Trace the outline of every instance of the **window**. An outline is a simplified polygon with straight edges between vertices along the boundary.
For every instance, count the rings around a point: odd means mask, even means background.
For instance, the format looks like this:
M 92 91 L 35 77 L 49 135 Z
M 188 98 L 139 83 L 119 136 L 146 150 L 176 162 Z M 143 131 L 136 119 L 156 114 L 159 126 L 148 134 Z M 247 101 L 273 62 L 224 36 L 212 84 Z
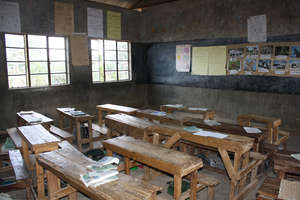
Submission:
M 91 42 L 91 52 L 92 74 L 92 78 L 93 82 L 107 82 L 120 81 L 131 80 L 130 67 L 130 42 L 110 40 L 92 39 Z
M 6 57 L 7 63 L 8 80 L 9 88 L 38 87 L 58 85 L 69 84 L 69 73 L 67 60 L 66 41 L 65 37 L 57 37 L 37 35 L 27 35 L 5 34 Z

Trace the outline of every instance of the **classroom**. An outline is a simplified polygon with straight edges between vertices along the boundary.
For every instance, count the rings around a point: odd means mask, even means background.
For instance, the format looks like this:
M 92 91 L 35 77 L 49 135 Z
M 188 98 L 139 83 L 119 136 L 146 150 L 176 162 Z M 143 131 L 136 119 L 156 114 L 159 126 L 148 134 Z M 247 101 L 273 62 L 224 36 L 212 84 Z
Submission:
M 297 11 L 300 6 L 300 1 L 265 0 L 63 0 L 0 0 L 0 196 L 1 200 L 27 199 L 130 200 L 255 200 L 300 200 L 300 107 L 300 53 L 300 16 Z

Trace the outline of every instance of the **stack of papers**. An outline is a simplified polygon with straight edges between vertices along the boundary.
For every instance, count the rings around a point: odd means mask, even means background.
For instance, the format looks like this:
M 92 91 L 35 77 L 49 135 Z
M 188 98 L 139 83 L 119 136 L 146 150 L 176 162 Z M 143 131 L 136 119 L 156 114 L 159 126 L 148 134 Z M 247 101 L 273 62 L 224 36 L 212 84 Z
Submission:
M 67 107 L 65 108 L 61 108 L 62 111 L 67 112 L 74 111 L 75 109 L 76 108 Z
M 249 133 L 262 133 L 262 131 L 260 129 L 251 127 L 243 127 L 246 132 Z
M 199 128 L 198 128 L 195 126 L 187 126 L 183 128 L 185 129 L 183 130 L 190 132 L 198 132 L 203 130 Z
M 208 137 L 212 137 L 220 139 L 226 138 L 228 135 L 216 132 L 206 131 L 203 130 L 198 132 L 193 133 L 193 135 L 202 136 Z
M 149 113 L 152 115 L 163 116 L 167 115 L 166 114 L 166 112 L 156 111 L 154 112 Z
M 206 111 L 209 109 L 207 108 L 201 108 L 193 107 L 189 107 L 188 110 L 195 111 Z
M 220 123 L 215 120 L 204 120 L 204 122 L 206 125 L 213 126 L 218 126 L 222 124 Z
M 87 114 L 81 111 L 72 110 L 70 111 L 69 111 L 71 115 L 76 116 L 86 115 Z
M 96 162 L 95 164 L 87 166 L 89 170 L 86 174 L 81 174 L 80 177 L 82 181 L 86 187 L 96 187 L 103 184 L 113 181 L 118 180 L 118 169 L 119 159 L 114 157 L 108 156 L 107 156 L 102 159 Z
M 168 104 L 164 106 L 170 107 L 177 108 L 182 108 L 183 106 L 183 104 Z
M 291 158 L 292 157 L 300 161 L 300 154 L 291 154 Z
M 19 114 L 22 115 L 29 115 L 33 114 L 33 111 L 20 111 Z

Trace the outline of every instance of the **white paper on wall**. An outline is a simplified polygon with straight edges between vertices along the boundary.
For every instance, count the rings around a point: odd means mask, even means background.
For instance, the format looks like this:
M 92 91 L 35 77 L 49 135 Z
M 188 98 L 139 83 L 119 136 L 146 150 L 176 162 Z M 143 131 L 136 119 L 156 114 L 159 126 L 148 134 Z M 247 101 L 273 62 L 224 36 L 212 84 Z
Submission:
M 96 37 L 103 38 L 103 12 L 101 9 L 91 8 L 87 8 L 87 12 L 88 32 L 88 36 L 91 37 Z
M 248 26 L 248 42 L 254 42 L 252 43 L 261 42 L 266 42 L 267 40 L 267 26 L 266 15 L 256 15 L 258 16 L 253 16 L 249 17 L 247 22 Z
M 191 45 L 177 45 L 176 48 L 176 71 L 179 72 L 190 72 L 191 52 Z

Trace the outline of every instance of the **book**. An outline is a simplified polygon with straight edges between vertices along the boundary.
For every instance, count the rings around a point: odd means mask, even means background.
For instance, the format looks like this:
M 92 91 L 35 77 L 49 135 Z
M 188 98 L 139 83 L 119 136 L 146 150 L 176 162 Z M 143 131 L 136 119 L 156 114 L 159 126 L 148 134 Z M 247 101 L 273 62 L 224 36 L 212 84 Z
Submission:
M 189 107 L 188 110 L 195 111 L 204 111 L 204 112 L 208 110 L 208 108 L 201 108 L 193 107 Z
M 166 112 L 154 111 L 156 112 L 152 112 L 150 113 L 151 115 L 164 116 L 166 115 Z
M 20 111 L 19 114 L 22 115 L 31 115 L 35 112 L 31 111 Z
M 96 187 L 103 184 L 118 180 L 118 176 L 113 176 L 111 177 L 110 177 L 102 181 L 96 183 L 90 186 L 92 187 Z
M 222 124 L 220 123 L 215 120 L 204 120 L 204 122 L 206 125 L 213 126 L 218 126 Z
M 197 132 L 203 130 L 199 128 L 198 128 L 195 126 L 187 126 L 183 128 L 185 129 L 183 130 L 190 132 Z
M 86 115 L 87 114 L 81 111 L 72 110 L 70 111 L 69 111 L 71 115 L 76 116 Z
M 89 169 L 93 171 L 94 172 L 98 173 L 107 171 L 112 170 L 117 170 L 118 168 L 118 166 L 114 164 L 103 165 L 99 165 L 95 164 L 96 165 L 89 165 L 88 168 Z
M 249 133 L 262 133 L 262 131 L 260 129 L 252 127 L 243 127 L 246 132 Z
M 85 174 L 81 174 L 80 177 L 80 178 L 86 187 L 88 187 L 95 184 L 99 184 L 100 182 L 105 180 L 111 177 L 115 176 L 119 173 L 118 170 L 108 170 L 110 171 L 99 172 L 99 173 L 92 171 L 94 172 L 89 172 Z
M 115 164 L 118 165 L 120 161 L 118 158 L 111 156 L 106 156 L 96 162 L 97 167 L 98 166 L 102 166 L 111 164 Z
M 178 108 L 182 108 L 183 106 L 183 104 L 166 104 L 165 106 L 169 107 Z

